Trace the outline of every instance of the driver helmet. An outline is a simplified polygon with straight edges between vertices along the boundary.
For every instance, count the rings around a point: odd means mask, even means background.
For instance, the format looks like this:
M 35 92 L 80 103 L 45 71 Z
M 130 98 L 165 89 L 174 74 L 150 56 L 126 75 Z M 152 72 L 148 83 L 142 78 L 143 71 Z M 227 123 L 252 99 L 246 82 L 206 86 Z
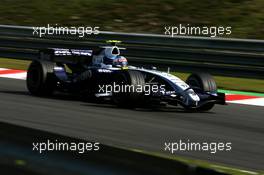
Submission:
M 114 55 L 110 57 L 105 57 L 104 60 L 104 64 L 111 65 L 114 67 L 126 67 L 128 64 L 127 60 L 124 56 Z

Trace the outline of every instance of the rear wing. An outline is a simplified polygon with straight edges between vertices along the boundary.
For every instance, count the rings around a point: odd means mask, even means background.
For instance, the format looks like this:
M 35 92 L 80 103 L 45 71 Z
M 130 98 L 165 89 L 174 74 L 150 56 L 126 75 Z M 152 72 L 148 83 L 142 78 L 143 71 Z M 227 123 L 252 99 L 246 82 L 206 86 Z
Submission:
M 84 63 L 82 64 L 91 62 L 93 53 L 93 50 L 72 49 L 57 48 L 47 48 L 49 49 L 44 49 L 39 51 L 39 59 L 44 60 L 46 60 L 59 63 L 63 63 L 67 64 L 68 63 L 73 64 L 82 63 Z

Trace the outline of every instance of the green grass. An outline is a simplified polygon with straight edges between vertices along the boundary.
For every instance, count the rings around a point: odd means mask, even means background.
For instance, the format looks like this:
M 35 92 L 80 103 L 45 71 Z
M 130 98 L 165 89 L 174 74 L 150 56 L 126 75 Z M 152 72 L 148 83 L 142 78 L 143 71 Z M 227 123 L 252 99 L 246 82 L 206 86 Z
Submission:
M 192 166 L 197 166 L 211 169 L 215 170 L 219 172 L 235 175 L 253 175 L 251 174 L 258 175 L 264 175 L 264 172 L 262 171 L 252 171 L 238 168 L 227 166 L 223 164 L 218 164 L 206 161 L 196 159 L 192 159 L 175 155 L 173 155 L 169 156 L 161 153 L 157 153 L 139 150 L 131 149 L 133 151 L 138 152 L 149 155 L 160 157 L 177 161 L 185 163 Z
M 251 92 L 239 91 L 230 90 L 218 89 L 218 93 L 219 92 L 230 94 L 246 95 L 252 96 L 263 97 L 264 97 L 264 93 Z
M 218 88 L 223 89 L 233 90 L 244 91 L 257 92 L 264 93 L 264 80 L 254 79 L 240 78 L 228 77 L 218 76 L 214 76 L 218 86 Z M 19 60 L 2 58 L 0 60 L 0 68 L 4 68 L 17 69 L 26 70 L 30 62 L 30 61 Z M 173 74 L 184 80 L 186 80 L 186 78 L 191 74 L 185 73 L 172 72 L 172 74 Z
M 230 77 L 218 76 L 214 76 L 214 78 L 216 81 L 217 85 L 219 89 L 224 89 L 242 91 L 258 92 L 263 93 L 264 91 L 264 80 L 256 79 L 240 78 Z M 188 79 L 186 78 L 191 74 L 187 73 L 180 73 L 175 72 L 171 73 L 173 74 L 184 80 Z
M 30 63 L 30 61 L 19 60 L 13 59 L 0 58 L 0 68 L 18 69 L 21 70 L 27 70 L 28 67 Z
M 189 24 L 195 26 L 232 26 L 232 32 L 230 37 L 247 38 L 255 38 L 264 39 L 263 33 L 264 19 L 263 11 L 264 7 L 264 0 L 258 0 L 205 0 L 198 1 L 192 0 L 154 0 L 150 1 L 138 0 L 105 0 L 101 1 L 95 0 L 33 0 L 2 0 L 0 8 L 0 24 L 39 26 L 45 26 L 49 23 L 54 25 L 57 24 L 63 26 L 99 26 L 101 30 L 119 31 L 126 32 L 134 32 L 153 33 L 164 34 L 164 26 L 174 26 L 180 24 Z

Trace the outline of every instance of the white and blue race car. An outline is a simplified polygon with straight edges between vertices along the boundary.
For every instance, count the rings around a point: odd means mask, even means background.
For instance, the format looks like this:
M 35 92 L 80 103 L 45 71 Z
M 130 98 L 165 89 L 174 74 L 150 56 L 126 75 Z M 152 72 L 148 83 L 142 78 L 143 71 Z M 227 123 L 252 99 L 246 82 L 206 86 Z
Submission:
M 53 48 L 41 50 L 39 54 L 39 60 L 33 60 L 28 69 L 27 80 L 27 87 L 30 93 L 34 95 L 41 96 L 51 95 L 56 91 L 78 94 L 86 98 L 97 99 L 109 99 L 114 103 L 120 106 L 131 107 L 154 104 L 181 106 L 186 110 L 197 111 L 208 111 L 216 104 L 225 104 L 225 93 L 217 93 L 217 87 L 215 82 L 211 75 L 204 73 L 195 73 L 189 76 L 185 82 L 170 73 L 159 71 L 155 68 L 147 69 L 128 65 L 128 61 L 124 56 L 120 55 L 120 50 L 124 49 L 117 46 L 118 41 L 109 41 L 112 45 L 101 47 L 98 51 L 90 50 L 71 49 Z

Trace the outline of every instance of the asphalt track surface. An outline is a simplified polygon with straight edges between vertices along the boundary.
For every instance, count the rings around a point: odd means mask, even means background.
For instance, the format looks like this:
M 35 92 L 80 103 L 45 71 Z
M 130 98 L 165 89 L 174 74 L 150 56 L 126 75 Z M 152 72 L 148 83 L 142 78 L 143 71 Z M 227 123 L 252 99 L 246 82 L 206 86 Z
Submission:
M 214 154 L 207 152 L 177 152 L 176 155 L 199 159 L 231 166 L 252 170 L 264 170 L 264 108 L 262 107 L 233 104 L 225 106 L 216 106 L 211 112 L 203 113 L 187 113 L 180 110 L 172 109 L 150 110 L 152 109 L 121 109 L 109 104 L 102 104 L 90 103 L 73 99 L 68 96 L 58 96 L 54 98 L 42 98 L 30 96 L 25 87 L 25 81 L 12 79 L 0 78 L 0 121 L 11 123 L 61 134 L 100 142 L 106 144 L 150 151 L 158 152 L 170 155 L 168 152 L 164 152 L 164 142 L 177 142 L 188 139 L 193 142 L 232 142 L 232 150 L 227 152 L 218 152 Z

